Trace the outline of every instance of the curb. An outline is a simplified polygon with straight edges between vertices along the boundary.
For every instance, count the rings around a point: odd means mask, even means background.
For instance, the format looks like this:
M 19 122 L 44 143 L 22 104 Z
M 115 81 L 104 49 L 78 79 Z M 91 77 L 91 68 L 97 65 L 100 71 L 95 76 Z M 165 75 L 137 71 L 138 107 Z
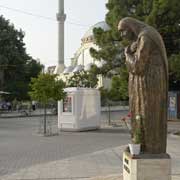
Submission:
M 121 174 L 112 174 L 110 175 L 105 176 L 101 176 L 86 178 L 84 180 L 86 179 L 89 180 L 123 180 L 123 175 Z
M 170 136 L 176 138 L 180 138 L 180 135 L 177 135 L 173 133 L 170 133 Z
M 31 117 L 40 117 L 45 115 L 43 114 L 39 114 L 35 115 L 18 115 L 10 116 L 6 116 L 0 115 L 0 118 L 5 118 L 3 119 L 8 118 L 18 118 Z M 52 114 L 46 114 L 46 116 L 56 116 L 58 115 Z

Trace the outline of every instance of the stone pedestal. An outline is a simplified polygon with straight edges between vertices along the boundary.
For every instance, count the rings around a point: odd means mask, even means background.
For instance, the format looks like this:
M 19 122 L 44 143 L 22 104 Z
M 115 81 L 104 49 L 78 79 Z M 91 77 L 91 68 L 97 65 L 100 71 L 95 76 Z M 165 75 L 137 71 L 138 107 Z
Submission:
M 123 180 L 171 180 L 171 159 L 169 155 L 167 154 L 155 154 L 157 155 L 149 154 L 144 154 L 136 156 L 132 156 L 128 151 L 125 151 L 123 154 Z

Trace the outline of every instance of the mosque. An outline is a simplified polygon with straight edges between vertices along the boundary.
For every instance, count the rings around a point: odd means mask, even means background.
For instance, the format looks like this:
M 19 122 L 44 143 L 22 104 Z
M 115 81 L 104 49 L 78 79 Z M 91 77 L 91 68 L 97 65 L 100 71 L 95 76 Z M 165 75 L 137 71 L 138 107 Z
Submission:
M 109 30 L 109 26 L 105 23 L 107 22 L 101 21 L 103 22 L 99 22 L 89 28 L 84 35 L 81 40 L 81 44 L 80 46 L 74 54 L 74 55 L 71 59 L 71 65 L 64 68 L 63 72 L 57 74 L 60 74 L 60 79 L 66 81 L 67 78 L 73 75 L 73 74 L 83 70 L 87 71 L 90 70 L 91 67 L 94 63 L 98 68 L 102 67 L 105 62 L 104 60 L 98 61 L 91 56 L 90 53 L 90 48 L 93 48 L 97 50 L 100 48 L 95 44 L 95 40 L 93 34 L 93 29 L 96 28 L 101 28 L 105 31 Z M 102 87 L 106 88 L 110 88 L 111 81 L 109 81 L 111 80 L 100 75 L 98 77 L 98 83 L 97 88 Z M 51 73 L 56 73 L 56 67 L 54 66 L 50 67 L 48 67 L 48 72 Z

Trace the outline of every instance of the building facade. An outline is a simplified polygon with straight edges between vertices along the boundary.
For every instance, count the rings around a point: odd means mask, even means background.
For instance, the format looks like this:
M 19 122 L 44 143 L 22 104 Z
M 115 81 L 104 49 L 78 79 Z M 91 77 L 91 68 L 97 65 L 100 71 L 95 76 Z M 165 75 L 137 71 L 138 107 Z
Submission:
M 81 40 L 81 44 L 80 46 L 74 54 L 74 55 L 71 59 L 71 65 L 66 67 L 65 68 L 63 72 L 59 75 L 60 79 L 64 80 L 64 81 L 75 73 L 80 71 L 83 70 L 87 71 L 90 70 L 91 66 L 91 65 L 95 64 L 98 67 L 102 67 L 105 62 L 104 60 L 98 61 L 90 55 L 90 49 L 93 48 L 97 50 L 100 48 L 95 44 L 95 40 L 93 34 L 93 29 L 96 28 L 100 28 L 104 30 L 104 31 L 108 31 L 110 29 L 108 25 L 103 21 L 98 23 L 97 23 L 89 28 L 82 38 Z M 111 80 L 107 78 L 105 78 L 100 75 L 98 77 L 98 87 L 110 88 Z M 50 74 L 52 71 L 48 70 Z M 51 69 L 53 68 L 48 68 Z

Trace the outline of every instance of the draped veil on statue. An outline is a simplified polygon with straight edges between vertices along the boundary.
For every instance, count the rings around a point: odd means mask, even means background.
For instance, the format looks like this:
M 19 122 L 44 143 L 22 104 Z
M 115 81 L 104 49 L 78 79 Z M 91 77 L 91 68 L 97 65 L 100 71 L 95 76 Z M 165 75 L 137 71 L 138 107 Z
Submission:
M 122 19 L 119 23 L 118 28 L 119 30 L 123 29 L 127 29 L 133 32 L 136 38 L 137 47 L 133 55 L 126 55 L 126 63 L 129 73 L 129 99 L 130 109 L 132 116 L 132 137 L 134 136 L 135 130 L 136 125 L 134 120 L 136 115 L 141 115 L 143 120 L 142 125 L 143 140 L 142 145 L 142 149 L 144 153 L 154 153 L 152 154 L 166 153 L 167 125 L 167 109 L 168 87 L 168 64 L 165 47 L 162 39 L 159 33 L 152 27 L 144 23 L 133 18 L 126 17 Z

